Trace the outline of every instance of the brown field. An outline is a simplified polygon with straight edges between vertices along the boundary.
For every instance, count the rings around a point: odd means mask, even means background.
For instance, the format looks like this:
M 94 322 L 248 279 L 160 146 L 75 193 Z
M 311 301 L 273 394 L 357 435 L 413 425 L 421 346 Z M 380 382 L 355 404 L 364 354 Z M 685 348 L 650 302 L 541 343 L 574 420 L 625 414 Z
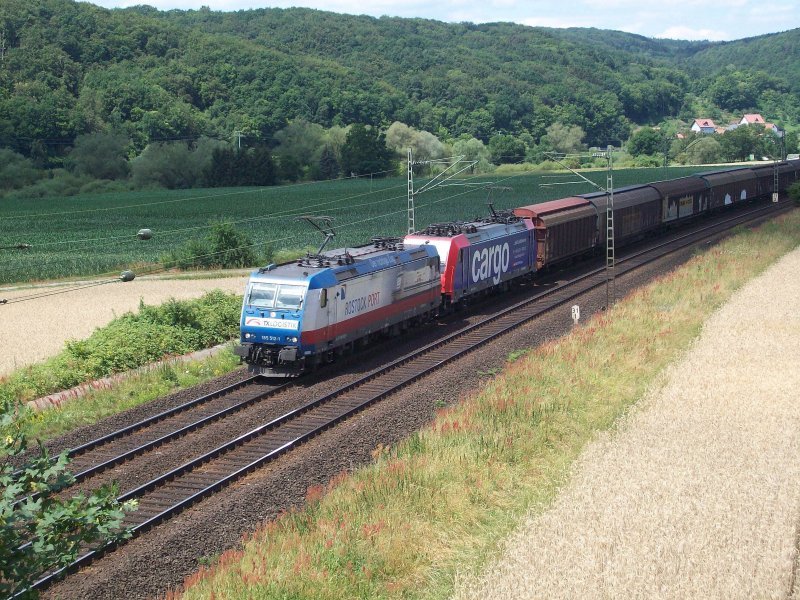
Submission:
M 589 445 L 575 465 L 572 478 L 549 511 L 529 519 L 506 544 L 499 559 L 479 578 L 464 576 L 457 587 L 456 598 L 505 599 L 530 598 L 800 598 L 798 563 L 800 524 L 800 322 L 796 301 L 800 294 L 800 251 L 796 249 L 742 289 L 704 325 L 703 333 L 686 355 L 666 372 L 656 389 L 621 423 L 616 433 L 606 434 Z
M 52 356 L 61 351 L 66 340 L 86 338 L 96 328 L 129 311 L 137 310 L 141 300 L 148 304 L 159 304 L 171 298 L 180 299 L 196 298 L 213 289 L 242 293 L 248 276 L 243 273 L 233 276 L 222 276 L 215 278 L 139 278 L 127 283 L 112 283 L 0 306 L 0 337 L 4 351 L 0 356 L 0 377 L 16 369 Z M 14 289 L 0 290 L 0 297 L 10 300 L 33 294 L 42 294 L 77 287 L 75 282 Z

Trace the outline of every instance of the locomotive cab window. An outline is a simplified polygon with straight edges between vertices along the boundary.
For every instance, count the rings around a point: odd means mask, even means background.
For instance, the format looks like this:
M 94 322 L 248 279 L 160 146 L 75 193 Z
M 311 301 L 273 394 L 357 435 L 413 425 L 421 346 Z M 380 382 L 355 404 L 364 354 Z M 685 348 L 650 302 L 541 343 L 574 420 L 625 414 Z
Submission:
M 303 296 L 305 289 L 303 286 L 291 285 L 280 285 L 277 293 L 275 307 L 278 308 L 284 308 L 295 309 L 300 308 L 303 300 Z
M 275 284 L 253 283 L 250 288 L 246 304 L 259 308 L 273 308 L 275 299 L 277 286 Z
M 327 301 L 328 297 L 327 294 L 328 290 L 323 288 L 321 291 L 320 298 L 320 307 L 323 308 L 327 306 Z

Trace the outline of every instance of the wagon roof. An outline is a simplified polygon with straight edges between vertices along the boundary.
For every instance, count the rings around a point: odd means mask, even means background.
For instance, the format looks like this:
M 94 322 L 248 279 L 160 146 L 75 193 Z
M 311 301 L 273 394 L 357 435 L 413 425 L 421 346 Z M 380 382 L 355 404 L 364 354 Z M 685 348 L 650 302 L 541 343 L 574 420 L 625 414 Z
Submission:
M 740 168 L 731 170 L 700 173 L 696 176 L 705 179 L 711 186 L 729 183 L 734 183 L 747 180 L 751 180 L 755 178 L 755 175 L 751 169 L 747 168 Z
M 663 195 L 666 196 L 676 193 L 691 193 L 703 192 L 707 189 L 707 185 L 705 181 L 699 177 L 693 176 L 688 176 L 677 179 L 654 182 L 649 184 Z
M 526 218 L 534 218 L 541 217 L 564 211 L 570 211 L 576 208 L 586 206 L 590 204 L 585 198 L 577 197 L 569 197 L 551 201 L 519 207 L 514 209 L 514 214 L 519 217 Z
M 655 201 L 659 201 L 661 197 L 659 191 L 650 186 L 651 185 L 635 185 L 618 188 L 613 190 L 614 210 L 638 204 Z M 605 210 L 607 192 L 594 192 L 587 194 L 580 195 L 594 204 L 598 210 Z

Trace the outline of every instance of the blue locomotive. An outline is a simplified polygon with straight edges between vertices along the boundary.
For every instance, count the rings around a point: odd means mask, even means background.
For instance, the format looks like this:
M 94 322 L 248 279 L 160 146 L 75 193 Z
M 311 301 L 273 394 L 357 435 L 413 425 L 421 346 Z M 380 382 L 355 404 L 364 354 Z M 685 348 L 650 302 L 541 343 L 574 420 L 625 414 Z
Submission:
M 376 238 L 370 246 L 335 250 L 309 255 L 295 263 L 263 268 L 252 273 L 245 292 L 240 324 L 240 343 L 234 351 L 250 365 L 251 371 L 270 376 L 294 376 L 323 362 L 332 362 L 335 357 L 378 333 L 389 333 L 429 318 L 436 312 L 441 301 L 438 252 L 431 246 L 404 246 L 399 240 Z

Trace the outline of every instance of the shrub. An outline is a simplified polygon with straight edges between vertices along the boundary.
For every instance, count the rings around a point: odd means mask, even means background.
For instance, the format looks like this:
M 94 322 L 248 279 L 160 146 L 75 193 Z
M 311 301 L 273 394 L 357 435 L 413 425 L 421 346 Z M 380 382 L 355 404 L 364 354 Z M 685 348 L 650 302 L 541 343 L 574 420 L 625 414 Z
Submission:
M 41 178 L 44 172 L 37 169 L 32 161 L 13 151 L 8 149 L 0 149 L 0 193 L 6 190 L 11 190 L 23 188 L 32 184 Z
M 7 598 L 19 593 L 21 597 L 36 597 L 36 592 L 27 590 L 39 577 L 49 570 L 66 566 L 75 560 L 85 545 L 104 540 L 129 538 L 129 531 L 120 529 L 125 512 L 135 508 L 136 502 L 131 501 L 121 504 L 116 500 L 118 489 L 115 484 L 73 497 L 64 497 L 57 493 L 74 482 L 74 478 L 66 469 L 68 458 L 65 450 L 54 462 L 41 444 L 19 471 L 8 458 L 21 456 L 29 446 L 24 432 L 31 413 L 12 401 L 6 400 L 0 404 L 0 469 L 0 566 L 0 596 Z M 38 499 L 16 503 L 17 497 L 38 493 Z
M 183 354 L 221 343 L 234 337 L 238 331 L 241 297 L 214 290 L 195 300 L 171 300 L 159 306 L 140 305 L 139 313 L 126 313 L 104 327 L 96 329 L 90 337 L 84 340 L 68 342 L 60 354 L 44 362 L 16 371 L 0 384 L 0 398 L 28 400 L 118 372 L 139 367 L 171 355 Z
M 162 263 L 167 267 L 177 267 L 181 269 L 219 268 L 242 268 L 258 264 L 259 258 L 250 239 L 247 235 L 236 229 L 234 225 L 229 223 L 214 223 L 206 239 L 192 239 L 181 248 L 161 258 Z
M 37 198 L 54 197 L 73 196 L 79 194 L 82 188 L 93 180 L 85 176 L 77 176 L 60 169 L 51 172 L 50 177 L 40 179 L 34 184 L 8 193 L 6 196 L 11 199 Z
M 788 190 L 789 196 L 794 202 L 796 205 L 800 205 L 800 181 L 791 185 Z

